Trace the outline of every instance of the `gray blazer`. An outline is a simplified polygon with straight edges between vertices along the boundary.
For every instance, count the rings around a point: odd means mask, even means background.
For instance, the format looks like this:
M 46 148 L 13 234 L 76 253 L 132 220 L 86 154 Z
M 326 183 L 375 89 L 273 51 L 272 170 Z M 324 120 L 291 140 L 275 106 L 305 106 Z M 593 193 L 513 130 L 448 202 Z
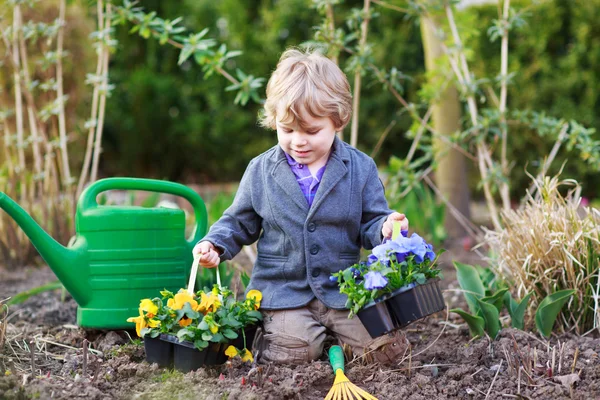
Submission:
M 388 206 L 375 163 L 370 157 L 336 138 L 333 145 L 333 150 L 312 205 L 310 209 L 279 144 L 255 158 L 249 164 L 242 178 L 233 203 L 202 240 L 211 241 L 221 252 L 221 261 L 235 257 L 242 247 L 258 240 L 258 253 L 248 290 L 255 289 L 262 291 L 261 308 L 276 310 L 302 307 L 316 297 L 331 308 L 344 310 L 347 296 L 339 293 L 337 284 L 329 280 L 330 274 L 346 268 L 358 261 L 361 247 L 371 249 L 382 242 L 381 230 L 387 216 L 392 213 Z

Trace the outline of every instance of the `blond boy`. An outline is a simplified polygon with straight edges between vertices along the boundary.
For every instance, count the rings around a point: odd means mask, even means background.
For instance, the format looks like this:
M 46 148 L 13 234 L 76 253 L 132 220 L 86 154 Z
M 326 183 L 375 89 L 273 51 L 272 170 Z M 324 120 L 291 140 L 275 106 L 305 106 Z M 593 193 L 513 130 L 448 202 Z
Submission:
M 221 261 L 233 258 L 244 246 L 257 241 L 258 254 L 248 289 L 261 290 L 264 330 L 262 360 L 286 363 L 303 363 L 320 357 L 327 332 L 333 334 L 340 342 L 349 345 L 357 356 L 367 352 L 380 361 L 391 361 L 397 356 L 401 343 L 398 337 L 371 338 L 358 318 L 347 319 L 346 296 L 339 293 L 337 285 L 329 279 L 330 275 L 358 261 L 361 247 L 370 249 L 391 236 L 393 221 L 400 221 L 403 230 L 408 230 L 408 221 L 404 215 L 389 209 L 374 161 L 368 156 L 338 139 L 336 135 L 348 124 L 352 113 L 350 87 L 346 77 L 336 64 L 319 53 L 292 49 L 284 53 L 269 81 L 262 125 L 277 131 L 278 145 L 251 160 L 243 176 L 233 204 L 211 228 L 207 235 L 194 249 L 194 253 L 201 253 L 200 265 L 214 269 Z

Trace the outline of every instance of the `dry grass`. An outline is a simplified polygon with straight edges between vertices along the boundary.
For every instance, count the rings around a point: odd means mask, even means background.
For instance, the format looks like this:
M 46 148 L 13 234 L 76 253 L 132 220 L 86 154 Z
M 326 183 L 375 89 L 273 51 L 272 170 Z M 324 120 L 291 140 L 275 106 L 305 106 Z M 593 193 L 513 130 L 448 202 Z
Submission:
M 504 228 L 499 231 L 486 231 L 485 242 L 492 251 L 493 256 L 492 264 L 497 274 L 509 283 L 513 293 L 518 299 L 530 292 L 534 292 L 527 311 L 528 321 L 532 321 L 535 310 L 543 298 L 559 290 L 575 288 L 576 292 L 563 309 L 557 323 L 566 330 L 575 330 L 576 333 L 581 334 L 600 327 L 599 287 L 600 227 L 600 212 L 595 209 L 581 206 L 580 188 L 576 182 L 571 180 L 560 180 L 556 177 L 546 177 L 535 182 L 535 195 L 529 195 L 523 205 L 516 210 L 507 211 L 502 214 Z M 566 196 L 560 193 L 566 189 Z

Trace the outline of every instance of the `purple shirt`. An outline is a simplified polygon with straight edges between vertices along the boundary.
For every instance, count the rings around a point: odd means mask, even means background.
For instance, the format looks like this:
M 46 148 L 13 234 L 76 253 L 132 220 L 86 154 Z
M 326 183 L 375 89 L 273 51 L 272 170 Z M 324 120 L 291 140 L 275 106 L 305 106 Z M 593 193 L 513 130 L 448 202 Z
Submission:
M 326 164 L 316 172 L 316 176 L 313 177 L 309 170 L 309 168 L 304 164 L 299 163 L 290 156 L 289 154 L 285 153 L 289 165 L 294 174 L 304 196 L 308 203 L 309 207 L 312 205 L 314 198 L 326 167 Z

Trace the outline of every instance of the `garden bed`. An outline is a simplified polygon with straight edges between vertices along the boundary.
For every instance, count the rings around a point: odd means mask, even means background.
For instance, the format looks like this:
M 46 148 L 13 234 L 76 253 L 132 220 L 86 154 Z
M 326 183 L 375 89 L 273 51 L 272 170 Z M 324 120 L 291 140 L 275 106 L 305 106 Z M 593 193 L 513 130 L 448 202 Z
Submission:
M 236 360 L 231 364 L 203 368 L 186 374 L 158 368 L 145 362 L 143 343 L 129 340 L 136 335 L 123 331 L 85 331 L 74 326 L 76 305 L 69 296 L 62 303 L 60 290 L 38 295 L 11 309 L 0 360 L 0 371 L 11 371 L 8 375 L 0 376 L 0 398 L 170 399 L 179 397 L 215 399 L 323 399 L 333 382 L 333 375 L 326 359 L 297 367 L 269 365 L 250 366 Z M 597 351 L 600 347 L 600 339 L 563 334 L 550 340 L 549 345 L 536 335 L 505 328 L 491 345 L 487 338 L 470 340 L 468 330 L 459 317 L 442 312 L 410 325 L 405 330 L 413 349 L 395 366 L 363 366 L 356 362 L 348 364 L 346 370 L 348 379 L 381 399 L 506 399 L 515 398 L 548 399 L 587 399 L 600 397 L 600 362 Z M 13 274 L 0 270 L 0 295 L 2 299 L 54 279 L 52 272 L 47 269 L 26 268 Z M 442 286 L 451 289 L 457 287 L 450 265 L 445 262 Z M 83 339 L 90 341 L 90 348 L 100 351 L 101 355 L 95 356 L 88 353 L 85 374 L 83 370 Z M 444 294 L 449 307 L 463 306 L 461 297 L 450 290 Z M 458 249 L 443 256 L 470 262 Z M 33 340 L 35 344 L 33 374 L 29 344 Z M 519 384 L 518 366 L 523 367 Z M 551 378 L 548 370 L 554 365 Z

